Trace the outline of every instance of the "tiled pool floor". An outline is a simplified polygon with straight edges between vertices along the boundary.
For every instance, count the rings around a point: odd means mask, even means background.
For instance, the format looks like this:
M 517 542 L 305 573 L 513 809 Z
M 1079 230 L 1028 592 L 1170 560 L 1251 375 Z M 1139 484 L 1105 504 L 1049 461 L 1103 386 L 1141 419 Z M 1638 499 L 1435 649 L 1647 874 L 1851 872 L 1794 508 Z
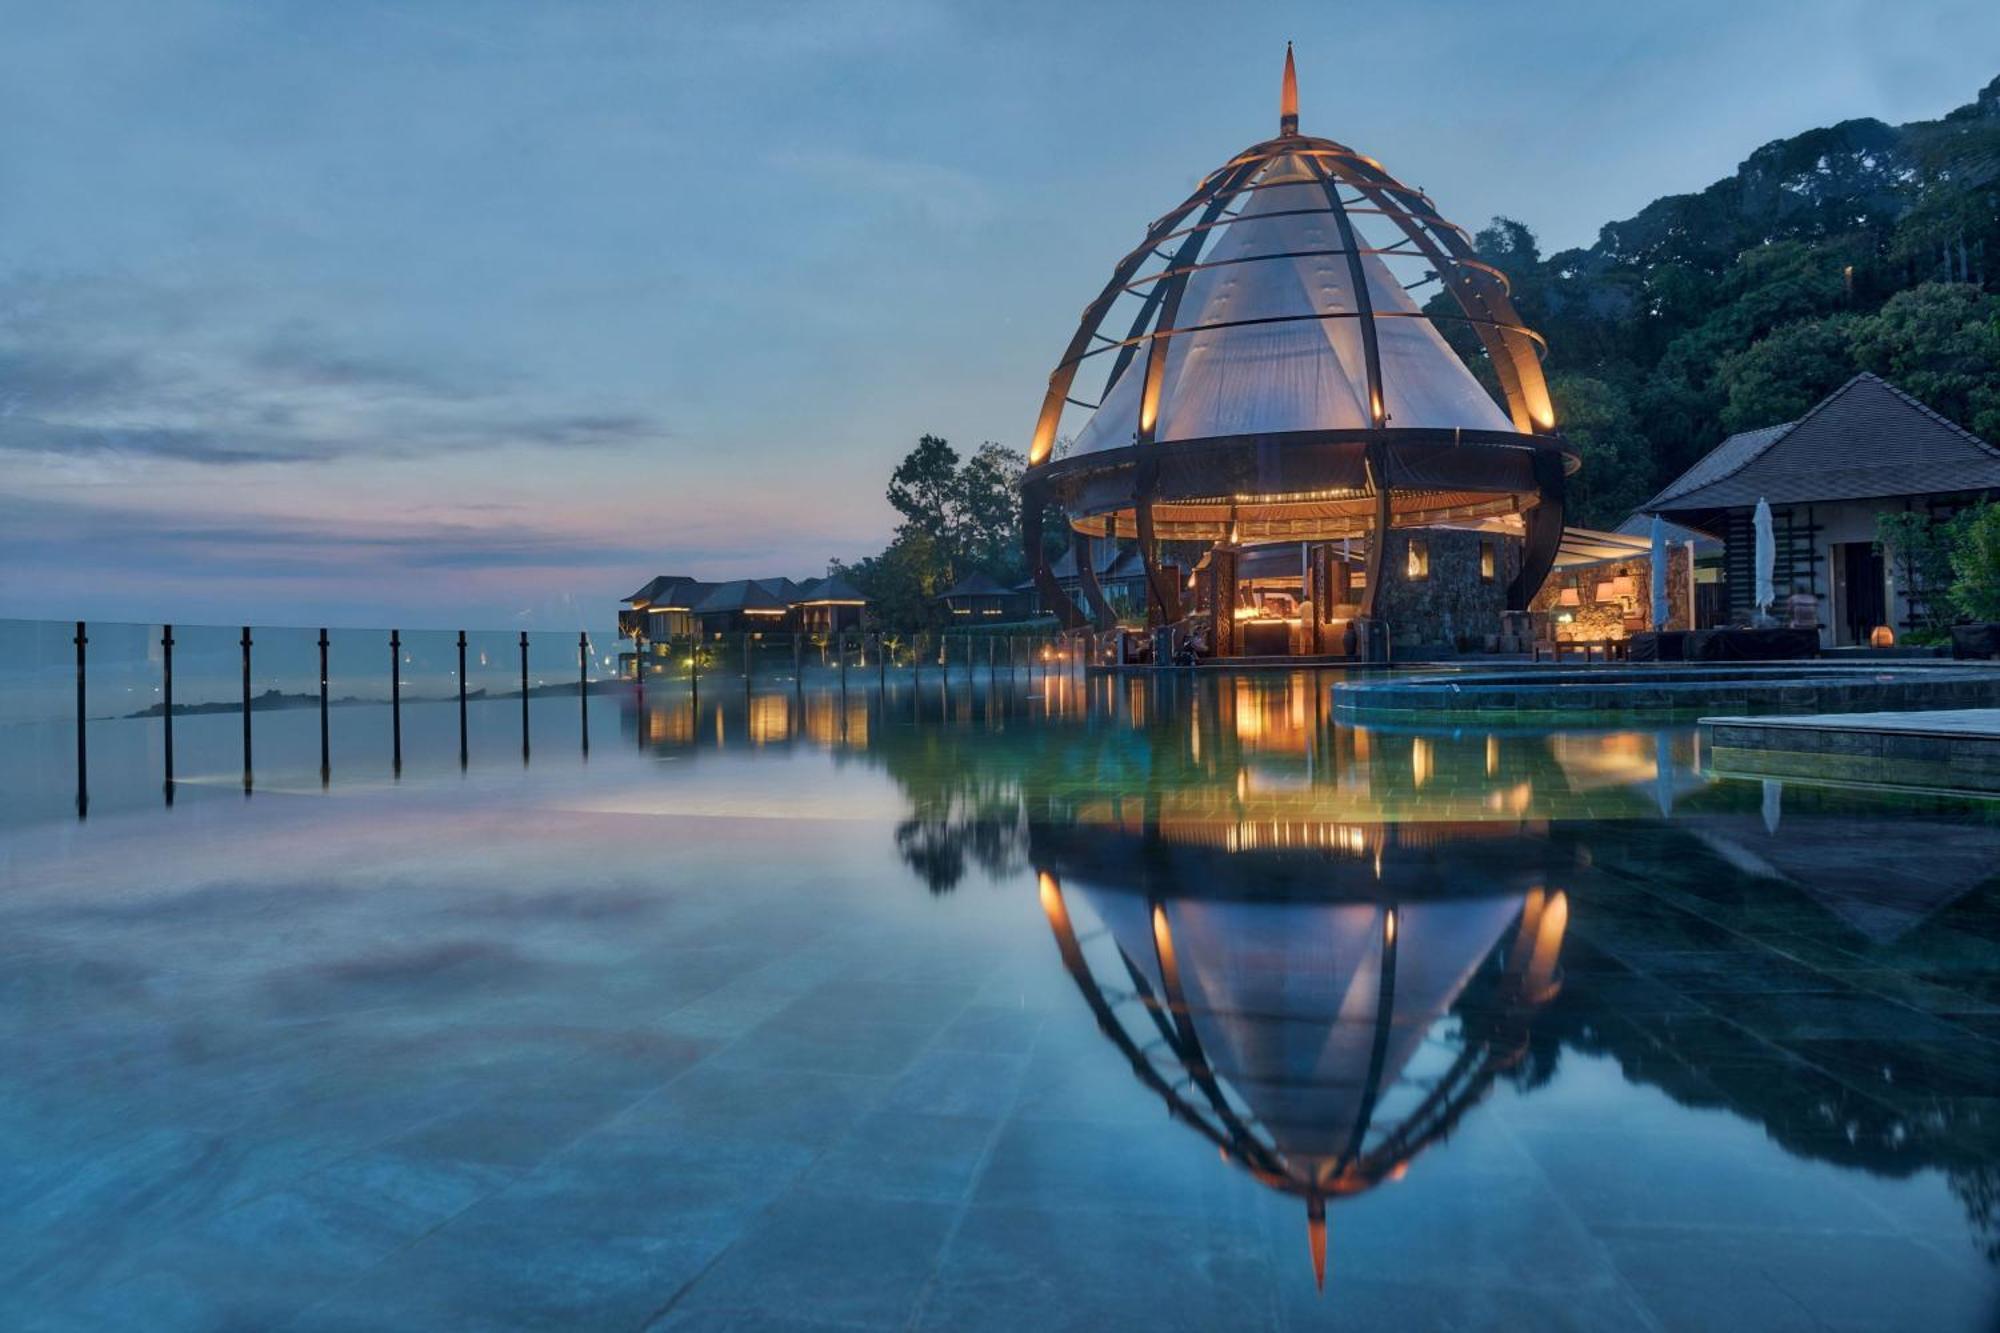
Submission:
M 1280 679 L 1168 695 L 968 701 L 952 716 L 873 699 L 832 728 L 795 700 L 781 728 L 739 694 L 687 719 L 627 711 L 588 760 L 217 800 L 14 829 L 0 857 L 0 1327 L 11 1329 L 1432 1328 L 1993 1328 L 2000 1267 L 2000 816 L 1989 806 L 1702 781 L 1690 733 L 1426 734 L 1336 728 L 1310 687 Z M 1311 1212 L 1325 1212 L 1324 1290 L 1315 1282 Z

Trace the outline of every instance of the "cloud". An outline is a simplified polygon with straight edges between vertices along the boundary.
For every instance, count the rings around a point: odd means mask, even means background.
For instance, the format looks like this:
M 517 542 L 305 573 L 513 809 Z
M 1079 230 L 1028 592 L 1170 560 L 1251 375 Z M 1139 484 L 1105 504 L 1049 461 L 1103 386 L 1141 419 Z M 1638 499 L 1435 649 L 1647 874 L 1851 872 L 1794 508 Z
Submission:
M 106 568 L 206 566 L 276 578 L 321 574 L 334 567 L 350 573 L 370 569 L 429 571 L 627 563 L 644 566 L 657 554 L 651 545 L 606 539 L 507 514 L 495 505 L 477 522 L 405 517 L 349 522 L 312 521 L 284 515 L 232 515 L 218 519 L 187 513 L 0 494 L 10 520 L 0 532 L 0 562 L 25 561 L 63 547 L 66 561 L 91 560 L 87 547 L 104 547 L 102 540 L 78 543 L 79 534 L 116 533 L 116 543 L 101 556 Z
M 396 355 L 355 349 L 317 324 L 295 319 L 243 334 L 233 293 L 172 291 L 108 278 L 55 279 L 31 275 L 0 282 L 0 455 L 73 457 L 104 461 L 166 460 L 207 465 L 322 462 L 349 457 L 430 457 L 514 447 L 558 450 L 623 448 L 669 438 L 665 423 L 645 412 L 593 403 L 577 404 L 521 376 L 426 365 Z

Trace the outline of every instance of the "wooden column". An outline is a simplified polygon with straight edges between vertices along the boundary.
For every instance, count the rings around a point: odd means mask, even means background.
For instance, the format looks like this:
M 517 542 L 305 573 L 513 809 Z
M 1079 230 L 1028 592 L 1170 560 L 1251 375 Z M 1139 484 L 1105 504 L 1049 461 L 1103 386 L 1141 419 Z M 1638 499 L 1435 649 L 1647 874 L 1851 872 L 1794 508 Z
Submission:
M 1217 545 L 1211 554 L 1207 574 L 1214 630 L 1214 650 L 1217 657 L 1232 657 L 1240 654 L 1235 611 L 1238 562 L 1238 553 L 1234 548 Z
M 1388 537 L 1392 527 L 1392 492 L 1386 446 L 1371 444 L 1368 449 L 1366 466 L 1369 483 L 1375 502 L 1366 569 L 1367 580 L 1358 613 L 1362 619 L 1371 619 L 1377 616 L 1387 564 Z

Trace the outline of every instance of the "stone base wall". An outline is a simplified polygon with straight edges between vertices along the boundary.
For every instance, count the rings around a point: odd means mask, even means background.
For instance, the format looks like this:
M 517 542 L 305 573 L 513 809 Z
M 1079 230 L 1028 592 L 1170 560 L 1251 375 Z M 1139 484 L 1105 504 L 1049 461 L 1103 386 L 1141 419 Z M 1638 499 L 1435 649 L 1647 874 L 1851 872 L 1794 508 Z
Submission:
M 1522 540 L 1507 535 L 1448 529 L 1393 529 L 1388 540 L 1386 573 L 1377 614 L 1388 623 L 1396 652 L 1431 652 L 1484 651 L 1501 632 L 1508 587 L 1520 567 Z M 1428 575 L 1413 579 L 1408 574 L 1411 542 L 1424 542 L 1428 557 Z M 1490 580 L 1481 575 L 1481 545 L 1493 550 L 1494 572 Z
M 1553 571 L 1531 603 L 1539 627 L 1563 640 L 1588 641 L 1622 638 L 1634 631 L 1627 622 L 1642 621 L 1640 628 L 1651 628 L 1651 556 L 1644 555 L 1625 560 L 1604 562 Z M 1688 629 L 1693 623 L 1688 562 L 1684 548 L 1670 548 L 1668 554 L 1668 629 Z M 1599 585 L 1618 578 L 1629 578 L 1634 591 L 1629 604 L 1596 601 L 1596 591 Z M 1561 606 L 1561 593 L 1566 589 L 1577 590 L 1579 606 Z M 1565 613 L 1572 617 L 1566 624 L 1558 619 Z

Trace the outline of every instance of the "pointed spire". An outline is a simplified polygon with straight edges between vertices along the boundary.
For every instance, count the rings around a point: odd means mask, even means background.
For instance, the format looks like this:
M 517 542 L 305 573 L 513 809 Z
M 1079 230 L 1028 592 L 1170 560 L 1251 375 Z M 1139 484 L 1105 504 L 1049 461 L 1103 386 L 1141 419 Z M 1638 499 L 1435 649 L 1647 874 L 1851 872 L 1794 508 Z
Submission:
M 1307 1207 L 1309 1240 L 1316 1290 L 1324 1292 L 1326 1264 L 1326 1225 L 1324 1200 L 1314 1195 L 1308 1199 Z
M 1298 131 L 1298 103 L 1296 75 L 1291 43 L 1288 40 L 1282 82 L 1280 128 L 1280 135 L 1296 135 Z

